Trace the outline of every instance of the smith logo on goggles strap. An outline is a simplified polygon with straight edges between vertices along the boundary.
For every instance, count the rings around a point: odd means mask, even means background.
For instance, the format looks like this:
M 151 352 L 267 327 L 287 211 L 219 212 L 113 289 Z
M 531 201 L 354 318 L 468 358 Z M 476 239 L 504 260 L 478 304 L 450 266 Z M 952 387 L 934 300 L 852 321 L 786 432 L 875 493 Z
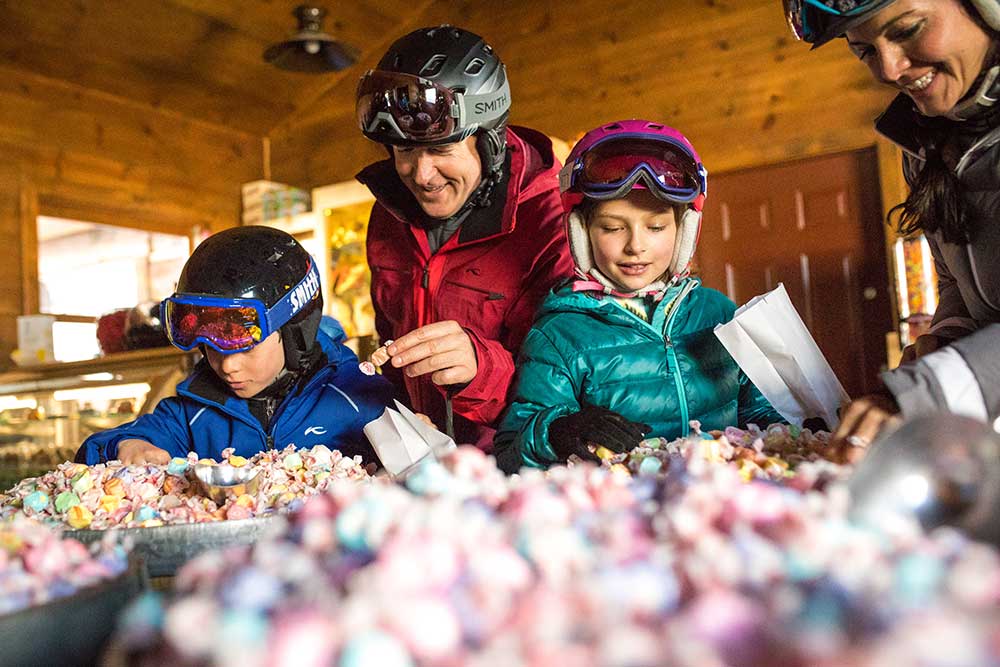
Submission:
M 314 262 L 310 262 L 310 267 L 305 277 L 268 310 L 259 298 L 229 298 L 203 295 L 175 294 L 161 302 L 161 320 L 164 324 L 168 338 L 173 345 L 185 351 L 192 349 L 200 344 L 205 344 L 224 354 L 248 351 L 290 320 L 319 294 L 320 282 L 318 270 Z
M 678 204 L 695 204 L 700 209 L 700 197 L 706 193 L 707 171 L 685 146 L 667 137 L 657 137 L 620 134 L 596 143 L 574 161 L 567 163 L 559 173 L 561 191 L 573 190 L 593 199 L 615 199 L 624 196 L 641 180 L 654 195 L 663 200 Z
M 415 75 L 377 70 L 371 70 L 364 75 L 359 84 L 357 94 L 356 116 L 360 129 L 365 133 L 384 139 L 430 143 L 451 139 L 469 127 L 482 125 L 501 117 L 510 107 L 510 91 L 506 78 L 499 90 L 479 95 L 463 94 Z

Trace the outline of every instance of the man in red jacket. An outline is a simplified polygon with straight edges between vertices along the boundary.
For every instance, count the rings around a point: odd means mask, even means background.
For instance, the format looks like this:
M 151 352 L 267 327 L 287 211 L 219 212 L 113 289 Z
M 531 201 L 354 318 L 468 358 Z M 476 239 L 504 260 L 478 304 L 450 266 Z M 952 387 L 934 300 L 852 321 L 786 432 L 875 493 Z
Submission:
M 532 130 L 507 126 L 510 92 L 503 63 L 480 36 L 452 26 L 419 29 L 395 42 L 376 67 L 361 78 L 357 98 L 357 118 L 364 135 L 388 148 L 391 158 L 369 166 L 357 176 L 377 197 L 368 228 L 367 244 L 377 331 L 390 357 L 382 372 L 408 395 L 411 406 L 446 431 L 452 424 L 457 443 L 474 443 L 489 452 L 495 424 L 505 409 L 517 351 L 545 294 L 559 280 L 573 273 L 562 217 L 558 185 L 559 163 L 546 136 Z

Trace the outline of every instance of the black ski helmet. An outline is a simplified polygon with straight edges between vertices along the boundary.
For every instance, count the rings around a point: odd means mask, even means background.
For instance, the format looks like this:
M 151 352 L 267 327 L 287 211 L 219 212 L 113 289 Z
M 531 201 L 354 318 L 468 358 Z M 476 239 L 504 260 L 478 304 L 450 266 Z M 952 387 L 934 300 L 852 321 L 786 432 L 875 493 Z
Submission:
M 176 294 L 183 295 L 258 299 L 269 309 L 301 281 L 310 271 L 313 260 L 306 250 L 288 233 L 271 227 L 251 225 L 227 229 L 212 235 L 199 244 L 185 264 L 177 283 Z M 291 371 L 301 370 L 315 343 L 322 312 L 323 301 L 321 291 L 317 291 L 316 296 L 290 319 L 279 326 L 285 357 L 285 367 Z
M 465 96 L 494 96 L 488 114 L 475 119 L 458 117 L 454 130 L 449 136 L 429 141 L 419 141 L 403 137 L 384 124 L 361 128 L 366 137 L 376 142 L 388 145 L 431 145 L 457 142 L 475 134 L 485 177 L 497 182 L 504 164 L 506 147 L 506 128 L 510 105 L 509 86 L 504 65 L 491 46 L 479 35 L 451 25 L 419 28 L 399 39 L 391 45 L 374 70 L 366 73 L 359 86 L 359 94 L 367 78 L 380 72 L 407 74 L 421 78 Z

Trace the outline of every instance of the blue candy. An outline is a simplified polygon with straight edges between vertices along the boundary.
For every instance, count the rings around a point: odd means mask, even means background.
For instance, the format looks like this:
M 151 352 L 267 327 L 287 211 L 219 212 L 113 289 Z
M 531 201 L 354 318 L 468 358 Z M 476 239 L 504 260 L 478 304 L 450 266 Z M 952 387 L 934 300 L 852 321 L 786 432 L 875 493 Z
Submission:
M 24 507 L 37 512 L 44 510 L 49 505 L 49 497 L 44 491 L 35 491 L 24 498 L 23 503 Z
M 186 458 L 174 457 L 169 463 L 166 470 L 167 474 L 179 476 L 184 475 L 190 464 Z
M 641 461 L 639 468 L 639 473 L 642 475 L 653 475 L 659 472 L 662 467 L 662 462 L 657 458 L 653 456 L 648 456 Z
M 379 667 L 411 667 L 415 664 L 404 646 L 394 637 L 383 632 L 371 631 L 355 637 L 345 646 L 340 658 L 339 667 L 366 667 L 372 665 L 379 665 Z
M 160 517 L 158 511 L 151 507 L 147 506 L 142 506 L 137 510 L 135 511 L 134 520 L 138 522 L 143 522 Z

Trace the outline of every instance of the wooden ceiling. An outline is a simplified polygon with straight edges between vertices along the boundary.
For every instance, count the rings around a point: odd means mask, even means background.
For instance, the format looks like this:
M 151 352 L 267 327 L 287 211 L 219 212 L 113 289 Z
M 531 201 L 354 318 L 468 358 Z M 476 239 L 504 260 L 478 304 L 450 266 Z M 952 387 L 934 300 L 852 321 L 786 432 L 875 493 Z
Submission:
M 0 77 L 6 70 L 15 82 L 31 77 L 106 98 L 111 105 L 128 104 L 140 114 L 147 110 L 242 136 L 248 144 L 268 136 L 272 149 L 262 171 L 305 188 L 350 178 L 363 164 L 384 154 L 360 136 L 353 121 L 353 93 L 359 75 L 378 60 L 391 41 L 417 27 L 448 22 L 477 31 L 495 46 L 508 66 L 514 96 L 511 120 L 568 140 L 596 124 L 620 117 L 649 117 L 674 124 L 690 135 L 712 168 L 729 170 L 873 144 L 870 122 L 889 96 L 841 45 L 832 45 L 815 54 L 789 37 L 778 0 L 493 0 L 362 0 L 315 3 L 328 9 L 325 31 L 361 51 L 358 63 L 344 72 L 316 75 L 285 72 L 263 62 L 262 51 L 294 31 L 293 0 L 0 0 Z
M 281 71 L 262 60 L 263 49 L 293 33 L 297 23 L 291 12 L 300 2 L 291 0 L 37 0 L 0 0 L 0 66 L 68 83 L 160 110 L 238 130 L 252 135 L 263 136 L 284 119 L 308 105 L 345 76 L 357 80 L 357 66 L 340 73 L 313 75 Z M 382 36 L 398 36 L 399 26 L 420 13 L 430 0 L 369 0 L 332 3 L 321 0 L 315 4 L 331 10 L 323 25 L 327 33 L 361 51 L 361 63 L 378 57 L 372 50 L 383 49 Z

